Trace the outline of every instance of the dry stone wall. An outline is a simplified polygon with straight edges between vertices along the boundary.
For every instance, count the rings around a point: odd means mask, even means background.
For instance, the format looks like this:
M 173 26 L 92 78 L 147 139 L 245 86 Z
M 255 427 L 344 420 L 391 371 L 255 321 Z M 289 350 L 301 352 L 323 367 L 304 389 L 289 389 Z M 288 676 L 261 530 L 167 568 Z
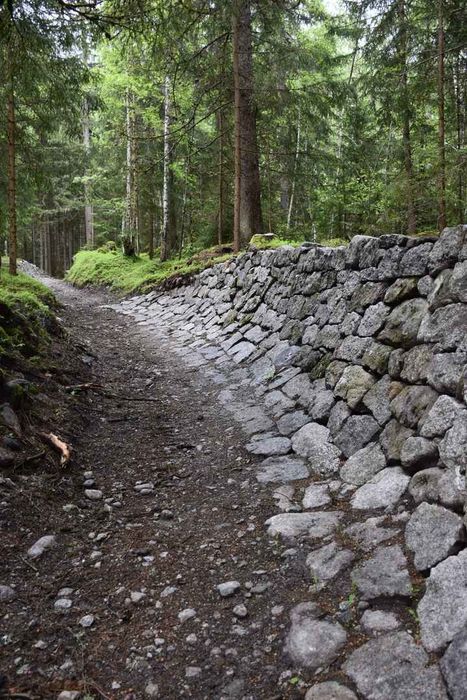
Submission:
M 441 668 L 425 668 L 428 658 L 407 633 L 384 628 L 394 642 L 370 640 L 366 653 L 380 661 L 386 690 L 378 694 L 361 648 L 347 659 L 345 669 L 363 698 L 446 697 L 446 685 L 453 698 L 464 698 L 467 676 L 466 661 L 455 665 L 463 647 L 458 637 L 467 626 L 467 557 L 464 518 L 467 437 L 467 226 L 446 229 L 439 238 L 355 237 L 348 247 L 326 248 L 307 243 L 298 248 L 251 252 L 202 272 L 190 285 L 167 292 L 155 292 L 125 301 L 118 309 L 155 328 L 168 328 L 174 340 L 216 368 L 237 367 L 231 377 L 246 398 L 244 402 L 234 399 L 231 389 L 223 389 L 218 396 L 240 421 L 249 435 L 248 450 L 265 458 L 256 477 L 260 482 L 282 484 L 274 494 L 281 512 L 267 521 L 270 535 L 296 539 L 305 536 L 326 543 L 309 554 L 307 561 L 318 591 L 346 568 L 361 600 L 372 605 L 365 617 L 391 615 L 375 609 L 374 601 L 412 597 L 414 582 L 409 571 L 418 571 L 427 581 L 417 609 L 424 650 L 442 655 L 452 641 Z M 313 668 L 332 662 L 346 641 L 346 631 L 336 622 L 308 623 L 319 618 L 312 603 L 294 611 L 285 650 L 298 665 Z M 354 553 L 328 537 L 346 522 L 346 532 L 370 558 L 356 561 Z M 399 653 L 414 658 L 402 695 L 392 686 Z M 310 630 L 325 626 L 326 658 L 310 658 L 307 649 L 317 642 Z M 294 503 L 292 482 L 311 476 L 301 506 Z M 336 495 L 347 498 L 352 517 L 331 507 Z M 425 675 L 431 694 L 421 694 Z M 390 538 L 402 531 L 401 540 Z

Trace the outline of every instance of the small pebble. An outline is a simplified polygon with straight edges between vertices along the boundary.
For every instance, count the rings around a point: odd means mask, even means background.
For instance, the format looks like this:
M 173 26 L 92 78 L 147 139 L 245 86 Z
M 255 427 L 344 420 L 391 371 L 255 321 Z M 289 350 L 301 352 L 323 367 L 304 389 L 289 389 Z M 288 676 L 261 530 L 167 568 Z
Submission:
M 16 591 L 15 593 L 14 589 L 7 585 L 0 585 L 0 602 L 9 602 L 13 600 L 16 596 Z
M 248 611 L 245 605 L 243 604 L 238 604 L 240 605 L 236 605 L 233 609 L 233 613 L 236 617 L 240 618 L 244 618 L 248 615 Z
M 137 591 L 131 591 L 130 594 L 130 599 L 132 603 L 136 604 L 140 603 L 145 596 L 145 593 Z
M 94 622 L 95 617 L 91 614 L 90 614 L 83 616 L 79 621 L 79 625 L 83 627 L 84 628 L 88 628 L 92 626 Z
M 95 489 L 85 489 L 84 493 L 86 497 L 90 500 L 95 501 L 101 500 L 103 497 L 103 493 L 101 490 Z
M 241 586 L 238 581 L 230 581 L 217 585 L 216 587 L 221 597 L 229 597 L 233 595 L 240 590 Z
M 190 666 L 191 667 L 186 667 L 185 672 L 186 679 L 187 678 L 193 678 L 197 676 L 201 673 L 201 669 L 200 667 Z
M 188 608 L 178 613 L 178 618 L 182 623 L 196 616 L 196 612 L 193 608 Z

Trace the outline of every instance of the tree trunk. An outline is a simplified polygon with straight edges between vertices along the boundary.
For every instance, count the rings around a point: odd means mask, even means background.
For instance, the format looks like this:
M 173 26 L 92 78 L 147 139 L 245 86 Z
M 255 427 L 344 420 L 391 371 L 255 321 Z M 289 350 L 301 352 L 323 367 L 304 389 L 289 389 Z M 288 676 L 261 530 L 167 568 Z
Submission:
M 296 149 L 294 162 L 293 175 L 290 198 L 288 210 L 286 230 L 289 231 L 291 223 L 295 194 L 297 172 L 300 150 L 301 126 L 300 109 L 299 110 L 297 121 Z
M 266 156 L 267 185 L 268 199 L 268 232 L 273 232 L 272 219 L 272 189 L 271 172 L 270 143 L 268 135 L 267 140 L 266 149 L 267 147 Z
M 235 121 L 235 192 L 234 215 L 234 249 L 237 251 L 248 243 L 252 235 L 263 232 L 261 205 L 259 166 L 256 127 L 256 112 L 253 96 L 253 60 L 250 0 L 235 0 L 233 18 L 233 62 L 235 105 L 234 115 Z
M 445 50 L 444 15 L 444 0 L 438 0 L 438 157 L 439 161 L 438 182 L 438 228 L 441 232 L 446 226 L 446 175 L 445 146 L 445 98 L 444 94 L 445 74 L 444 58 Z
M 170 136 L 171 116 L 170 85 L 170 80 L 167 75 L 164 82 L 164 149 L 163 172 L 162 216 L 162 223 L 160 257 L 160 261 L 166 261 L 174 251 L 176 243 L 176 228 L 175 213 L 173 203 L 173 173 L 171 165 L 172 163 L 172 145 Z
M 94 245 L 93 212 L 91 201 L 90 185 L 87 180 L 91 143 L 91 136 L 89 110 L 89 103 L 86 96 L 83 101 L 82 118 L 83 144 L 86 158 L 86 166 L 84 190 L 84 218 L 86 245 L 91 249 Z
M 152 260 L 154 256 L 154 229 L 155 227 L 153 203 L 151 203 L 149 214 L 148 240 L 148 249 L 149 259 Z
M 7 58 L 8 64 L 8 84 L 7 107 L 7 129 L 8 159 L 7 178 L 8 182 L 7 189 L 8 213 L 9 267 L 9 271 L 11 275 L 17 275 L 17 222 L 16 199 L 16 127 L 14 81 L 11 47 L 9 45 Z
M 457 149 L 458 154 L 457 161 L 458 172 L 457 175 L 457 219 L 459 224 L 464 223 L 464 172 L 463 151 L 465 135 L 465 99 L 462 87 L 462 80 L 465 75 L 462 69 L 462 54 L 458 53 L 456 60 L 454 77 L 455 83 L 456 113 Z
M 122 243 L 123 253 L 128 256 L 134 256 L 136 252 L 136 239 L 138 224 L 136 183 L 136 155 L 134 137 L 134 113 L 133 98 L 128 87 L 126 93 L 126 189 L 125 208 L 122 223 Z
M 222 245 L 223 238 L 225 211 L 224 202 L 224 171 L 223 167 L 224 145 L 223 131 L 224 127 L 222 110 L 219 110 L 217 114 L 217 126 L 219 139 L 218 144 L 218 192 L 219 208 L 218 215 L 217 238 L 218 246 Z
M 410 102 L 408 86 L 408 71 L 407 60 L 408 50 L 406 17 L 405 6 L 405 0 L 399 0 L 400 39 L 399 46 L 399 50 L 401 73 L 401 102 L 403 149 L 404 149 L 404 162 L 406 181 L 406 197 L 407 229 L 408 233 L 412 234 L 416 232 L 417 224 L 413 190 L 413 165 L 411 135 L 411 125 Z

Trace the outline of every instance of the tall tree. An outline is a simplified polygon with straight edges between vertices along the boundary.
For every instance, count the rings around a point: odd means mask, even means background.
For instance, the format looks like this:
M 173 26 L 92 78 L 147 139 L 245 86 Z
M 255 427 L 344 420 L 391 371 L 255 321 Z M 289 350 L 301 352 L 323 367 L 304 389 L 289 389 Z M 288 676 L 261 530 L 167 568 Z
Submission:
M 17 275 L 17 221 L 16 198 L 16 124 L 15 101 L 15 79 L 13 39 L 13 33 L 11 30 L 7 48 L 7 118 L 8 126 L 7 130 L 8 148 L 8 228 L 9 258 L 9 271 L 11 275 Z
M 134 105 L 134 96 L 128 86 L 126 90 L 125 107 L 126 141 L 126 182 L 125 205 L 122 220 L 122 245 L 124 254 L 131 257 L 137 253 L 138 223 L 137 171 L 136 135 L 135 132 L 136 125 L 136 121 Z
M 164 146 L 163 169 L 162 224 L 160 260 L 164 261 L 168 259 L 174 251 L 176 247 L 176 223 L 174 203 L 173 184 L 173 171 L 172 167 L 173 153 L 173 146 L 170 133 L 172 120 L 171 113 L 171 88 L 170 77 L 166 76 L 164 82 Z
M 232 33 L 233 51 L 233 67 L 235 102 L 234 114 L 235 130 L 235 188 L 234 211 L 234 247 L 237 251 L 247 243 L 252 235 L 263 231 L 258 150 L 256 124 L 256 108 L 254 98 L 253 54 L 251 5 L 250 0 L 235 0 L 234 4 Z
M 398 46 L 400 79 L 400 106 L 402 123 L 404 158 L 406 182 L 407 222 L 407 230 L 409 234 L 415 233 L 417 226 L 417 220 L 414 199 L 414 179 L 411 130 L 411 106 L 408 83 L 408 35 L 406 9 L 405 0 L 398 0 L 399 32 Z
M 438 97 L 438 154 L 439 162 L 438 166 L 439 170 L 438 179 L 438 226 L 439 230 L 445 229 L 446 223 L 446 166 L 445 143 L 445 41 L 444 18 L 444 0 L 438 0 L 438 79 L 437 83 Z

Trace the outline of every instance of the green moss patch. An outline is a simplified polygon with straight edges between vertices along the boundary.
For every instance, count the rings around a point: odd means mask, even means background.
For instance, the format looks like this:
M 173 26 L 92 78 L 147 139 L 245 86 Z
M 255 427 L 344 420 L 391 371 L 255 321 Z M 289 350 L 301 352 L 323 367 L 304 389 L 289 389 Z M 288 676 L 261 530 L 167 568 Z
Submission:
M 104 247 L 95 251 L 81 251 L 76 254 L 74 262 L 67 275 L 67 280 L 78 287 L 82 287 L 88 285 L 107 286 L 114 290 L 125 294 L 138 291 L 143 292 L 161 284 L 170 279 L 194 274 L 216 263 L 229 259 L 232 253 L 206 255 L 208 251 L 204 251 L 204 256 L 200 255 L 189 257 L 175 258 L 165 262 L 161 262 L 157 259 L 150 260 L 147 254 L 143 254 L 137 257 L 128 257 L 116 250 L 106 250 Z
M 0 357 L 18 354 L 29 356 L 36 354 L 48 340 L 48 331 L 53 324 L 54 315 L 52 310 L 56 303 L 55 297 L 46 287 L 36 280 L 20 272 L 17 276 L 12 276 L 2 267 L 0 273 Z

